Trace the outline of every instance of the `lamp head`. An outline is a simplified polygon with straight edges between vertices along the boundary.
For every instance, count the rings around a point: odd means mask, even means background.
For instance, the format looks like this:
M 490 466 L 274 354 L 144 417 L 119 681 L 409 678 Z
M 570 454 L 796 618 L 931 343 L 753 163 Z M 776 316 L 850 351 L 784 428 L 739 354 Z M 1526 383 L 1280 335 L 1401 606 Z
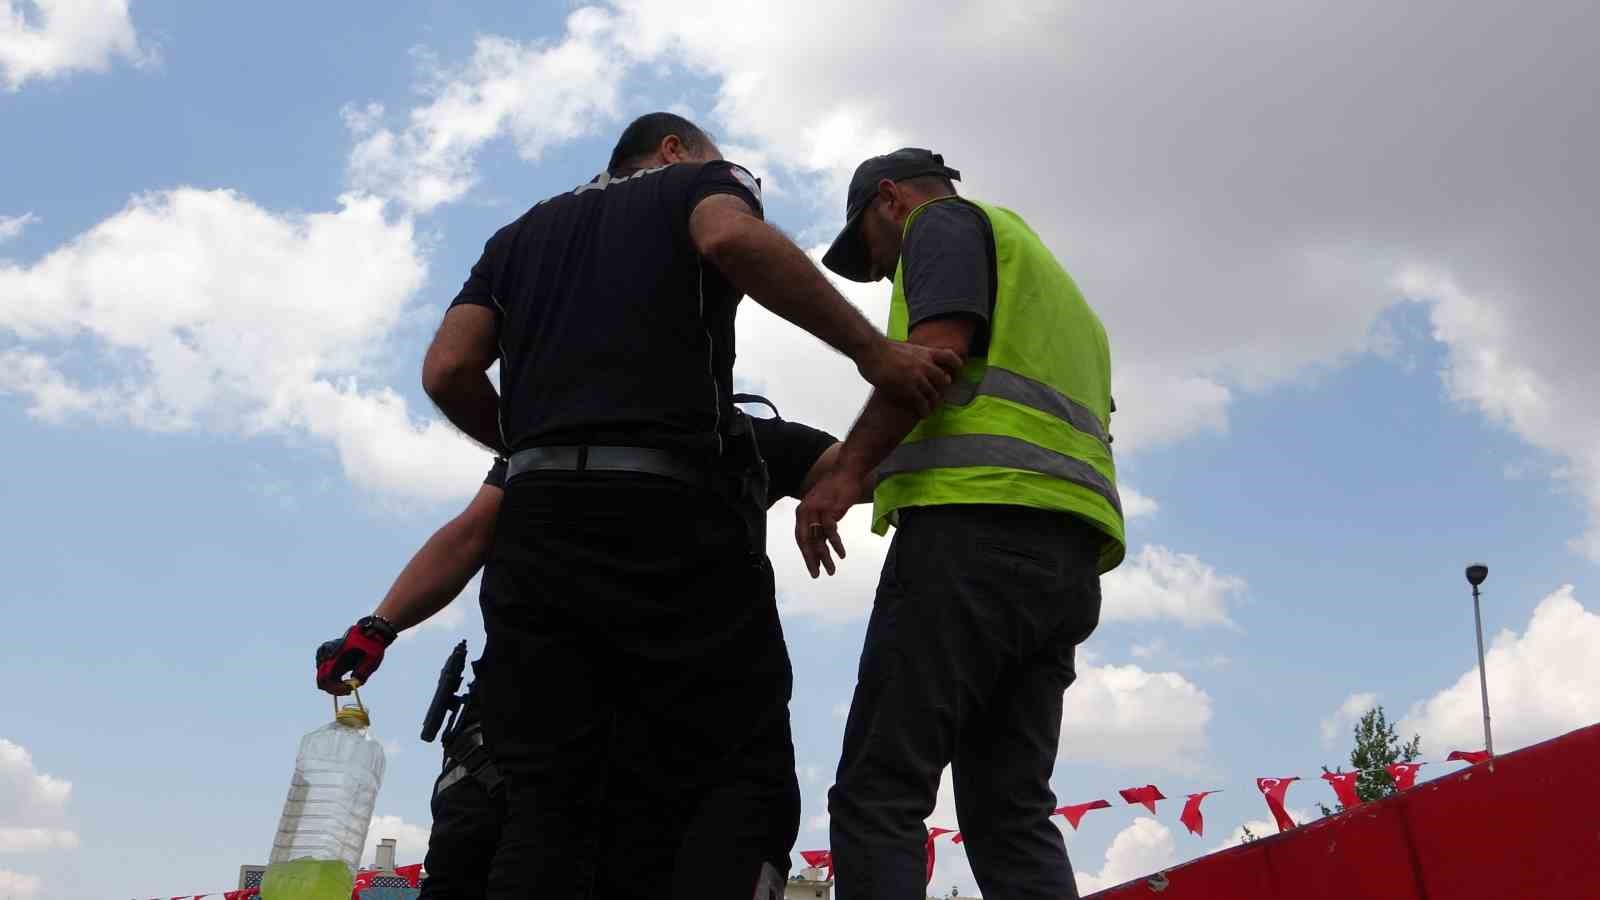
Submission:
M 1486 579 L 1488 572 L 1487 566 L 1480 563 L 1470 565 L 1465 569 L 1466 580 L 1475 588 L 1483 583 Z

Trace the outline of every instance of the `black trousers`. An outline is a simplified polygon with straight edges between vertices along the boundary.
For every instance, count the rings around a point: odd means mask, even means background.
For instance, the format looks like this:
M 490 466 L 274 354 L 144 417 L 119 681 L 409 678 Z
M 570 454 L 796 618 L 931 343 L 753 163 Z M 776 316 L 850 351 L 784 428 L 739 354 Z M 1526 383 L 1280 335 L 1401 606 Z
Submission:
M 932 812 L 943 767 L 952 765 L 957 813 L 966 851 L 983 896 L 989 900 L 1059 900 L 1078 896 L 1061 834 L 1048 819 L 1056 804 L 1049 780 L 1057 755 L 1064 691 L 1075 678 L 1074 649 L 1098 624 L 1100 597 L 1096 563 L 1099 538 L 1091 527 L 1070 516 L 1013 506 L 938 506 L 904 510 L 884 566 L 867 631 L 835 785 L 830 792 L 831 842 L 841 900 L 923 900 L 926 882 L 925 820 Z
M 770 565 L 731 506 L 706 492 L 653 476 L 585 474 L 527 475 L 508 486 L 480 595 L 488 639 L 477 682 L 487 744 L 506 779 L 508 815 L 492 865 L 487 896 L 496 900 L 542 895 L 566 898 L 661 897 L 665 878 L 672 898 L 750 900 L 764 862 L 786 875 L 800 815 L 788 710 L 793 677 L 778 617 Z
M 458 779 L 452 775 L 452 767 L 447 767 L 436 782 L 431 804 L 432 824 L 424 866 L 427 874 L 417 900 L 484 900 L 491 865 L 506 815 L 505 793 L 503 789 L 491 796 L 482 783 L 469 774 Z M 462 714 L 460 727 L 477 718 L 476 702 L 469 702 Z

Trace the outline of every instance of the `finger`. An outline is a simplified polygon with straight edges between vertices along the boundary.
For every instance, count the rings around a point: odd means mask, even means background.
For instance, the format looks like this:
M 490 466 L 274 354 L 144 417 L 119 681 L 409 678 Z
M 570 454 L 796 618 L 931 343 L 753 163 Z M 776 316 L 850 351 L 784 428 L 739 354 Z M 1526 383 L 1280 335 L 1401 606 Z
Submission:
M 818 576 L 818 568 L 810 547 L 810 540 L 807 534 L 807 525 L 797 521 L 795 532 L 796 545 L 800 551 L 808 571 L 813 579 Z
M 947 348 L 935 349 L 934 356 L 935 361 L 947 375 L 952 376 L 961 371 L 964 365 L 962 358 L 959 354 Z
M 841 560 L 846 557 L 845 549 L 836 527 L 828 530 L 828 542 L 833 548 Z
M 831 556 L 828 551 L 826 541 L 818 542 L 816 551 L 820 560 L 828 575 L 832 576 L 836 574 L 836 566 Z

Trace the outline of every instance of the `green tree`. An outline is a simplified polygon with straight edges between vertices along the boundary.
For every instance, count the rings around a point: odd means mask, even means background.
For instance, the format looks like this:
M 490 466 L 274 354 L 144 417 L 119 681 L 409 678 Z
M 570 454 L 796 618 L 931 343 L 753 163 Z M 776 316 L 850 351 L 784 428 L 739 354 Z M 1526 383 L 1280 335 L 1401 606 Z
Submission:
M 1410 741 L 1401 742 L 1394 726 L 1387 718 L 1382 706 L 1378 705 L 1363 715 L 1353 728 L 1354 746 L 1350 755 L 1350 767 L 1360 772 L 1356 785 L 1357 796 L 1364 802 L 1380 799 L 1398 792 L 1393 779 L 1384 767 L 1397 762 L 1414 762 L 1420 755 L 1420 735 L 1414 735 Z M 1319 802 L 1319 807 L 1323 815 L 1331 815 L 1344 808 L 1341 803 L 1336 811 Z

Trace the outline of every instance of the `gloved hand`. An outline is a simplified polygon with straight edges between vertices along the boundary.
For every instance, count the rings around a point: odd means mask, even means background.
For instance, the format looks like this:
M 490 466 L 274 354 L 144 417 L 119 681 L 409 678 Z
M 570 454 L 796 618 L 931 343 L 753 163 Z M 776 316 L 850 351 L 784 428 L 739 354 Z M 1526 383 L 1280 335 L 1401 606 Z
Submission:
M 375 616 L 368 616 L 359 620 L 340 638 L 323 643 L 316 652 L 316 677 L 318 688 L 341 697 L 351 692 L 346 680 L 353 678 L 365 683 L 381 664 L 385 650 L 395 640 L 397 633 L 393 625 L 386 620 Z

